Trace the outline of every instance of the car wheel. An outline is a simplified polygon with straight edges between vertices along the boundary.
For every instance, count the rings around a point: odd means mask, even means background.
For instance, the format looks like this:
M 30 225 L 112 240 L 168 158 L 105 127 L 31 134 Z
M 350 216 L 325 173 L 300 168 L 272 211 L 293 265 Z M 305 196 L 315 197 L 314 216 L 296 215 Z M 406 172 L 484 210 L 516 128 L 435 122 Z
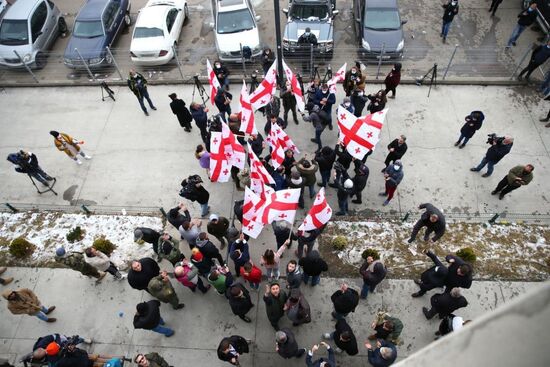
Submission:
M 127 27 L 131 26 L 132 22 L 132 19 L 130 13 L 127 12 L 124 17 L 124 21 L 126 26 Z
M 35 57 L 35 63 L 36 69 L 42 69 L 45 67 L 47 60 L 47 56 L 42 52 L 38 52 Z
M 68 30 L 68 28 L 65 20 L 64 17 L 60 17 L 58 20 L 58 31 L 60 35 L 61 35 L 65 34 Z
M 189 11 L 188 6 L 189 5 L 185 4 L 184 9 L 184 16 L 185 14 L 184 24 L 187 24 L 189 21 Z

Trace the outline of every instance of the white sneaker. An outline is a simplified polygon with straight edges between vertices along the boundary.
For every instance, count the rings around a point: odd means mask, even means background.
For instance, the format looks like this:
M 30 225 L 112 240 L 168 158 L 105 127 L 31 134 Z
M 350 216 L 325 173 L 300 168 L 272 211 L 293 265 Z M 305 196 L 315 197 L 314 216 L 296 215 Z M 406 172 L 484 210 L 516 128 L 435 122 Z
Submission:
M 75 162 L 79 165 L 83 164 L 82 163 L 80 160 L 76 159 Z
M 88 160 L 92 159 L 92 156 L 86 155 L 83 157 Z

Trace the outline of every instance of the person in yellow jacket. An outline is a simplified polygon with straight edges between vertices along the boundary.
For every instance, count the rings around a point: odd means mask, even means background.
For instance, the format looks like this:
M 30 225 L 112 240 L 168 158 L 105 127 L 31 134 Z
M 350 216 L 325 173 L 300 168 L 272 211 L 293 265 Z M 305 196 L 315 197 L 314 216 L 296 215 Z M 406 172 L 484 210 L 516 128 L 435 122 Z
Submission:
M 83 142 L 78 141 L 67 134 L 54 131 L 50 131 L 50 135 L 54 136 L 54 143 L 58 150 L 64 152 L 79 165 L 83 163 L 77 158 L 78 154 L 86 159 L 91 159 L 92 157 L 88 155 L 81 150 L 80 146 Z

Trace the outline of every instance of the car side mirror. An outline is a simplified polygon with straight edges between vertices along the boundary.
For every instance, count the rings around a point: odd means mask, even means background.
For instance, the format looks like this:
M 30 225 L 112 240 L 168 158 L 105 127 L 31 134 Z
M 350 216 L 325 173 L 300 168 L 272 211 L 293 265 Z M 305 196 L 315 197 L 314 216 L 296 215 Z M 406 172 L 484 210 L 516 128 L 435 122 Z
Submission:
M 332 16 L 335 16 L 339 14 L 339 10 L 333 10 L 332 14 L 334 15 Z
M 261 16 L 260 15 L 256 15 L 255 18 L 256 21 L 260 21 L 261 20 Z
M 407 23 L 409 21 L 407 20 L 402 20 L 401 23 L 403 25 Z

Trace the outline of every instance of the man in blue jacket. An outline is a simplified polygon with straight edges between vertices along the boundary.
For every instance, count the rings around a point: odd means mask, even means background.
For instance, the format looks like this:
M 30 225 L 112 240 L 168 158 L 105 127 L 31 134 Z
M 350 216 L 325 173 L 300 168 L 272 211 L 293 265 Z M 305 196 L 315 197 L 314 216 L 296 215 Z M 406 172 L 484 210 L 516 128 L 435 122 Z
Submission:
M 321 88 L 316 91 L 314 103 L 319 106 L 320 110 L 325 112 L 328 116 L 328 124 L 329 130 L 333 130 L 332 119 L 332 106 L 336 101 L 335 94 L 330 91 L 328 86 L 326 83 L 321 86 Z
M 328 359 L 322 358 L 312 361 L 313 353 L 320 349 L 318 344 L 312 346 L 312 347 L 308 352 L 306 358 L 306 363 L 307 367 L 335 367 L 336 365 L 334 352 L 330 346 L 326 342 L 319 343 L 327 348 L 328 355 Z
M 375 346 L 371 345 L 368 341 L 365 346 L 368 350 L 368 360 L 370 364 L 374 367 L 386 367 L 391 365 L 396 359 L 397 355 L 397 351 L 395 345 L 389 342 L 382 340 L 378 340 Z
M 507 43 L 506 49 L 512 46 L 516 46 L 516 42 L 519 37 L 524 30 L 535 22 L 537 17 L 537 11 L 536 13 L 537 4 L 533 1 L 527 9 L 518 14 L 517 18 L 518 18 L 517 24 L 512 33 Z
M 482 160 L 479 165 L 470 169 L 471 171 L 476 172 L 480 171 L 486 164 L 488 168 L 486 173 L 481 176 L 484 177 L 489 177 L 493 173 L 494 167 L 501 159 L 511 151 L 513 144 L 514 138 L 507 136 L 503 138 L 493 138 L 491 141 L 491 146 L 488 150 L 485 157 Z

